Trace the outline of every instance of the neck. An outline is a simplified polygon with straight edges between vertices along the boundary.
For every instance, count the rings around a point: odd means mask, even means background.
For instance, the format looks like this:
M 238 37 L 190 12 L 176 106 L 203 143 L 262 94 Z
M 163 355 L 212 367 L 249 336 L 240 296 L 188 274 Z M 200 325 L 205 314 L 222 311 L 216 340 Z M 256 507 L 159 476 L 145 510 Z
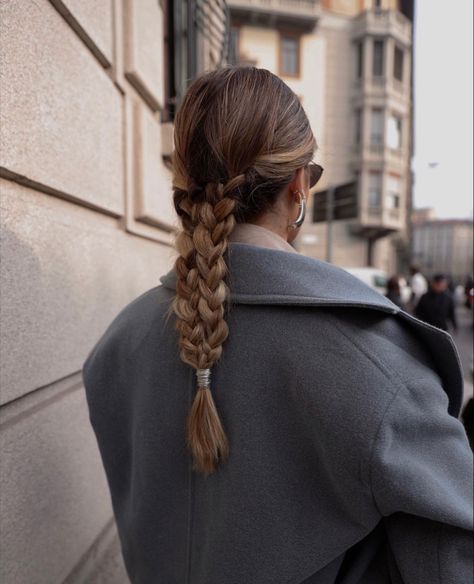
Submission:
M 247 223 L 259 226 L 271 231 L 281 237 L 284 241 L 289 243 L 288 236 L 288 231 L 286 227 L 283 223 L 270 220 L 270 219 L 263 218 L 256 221 L 250 221 Z
M 229 241 L 238 241 L 254 245 L 279 249 L 296 253 L 298 253 L 296 249 L 292 246 L 288 240 L 266 223 L 262 222 L 257 223 L 244 222 L 236 224 L 229 236 Z

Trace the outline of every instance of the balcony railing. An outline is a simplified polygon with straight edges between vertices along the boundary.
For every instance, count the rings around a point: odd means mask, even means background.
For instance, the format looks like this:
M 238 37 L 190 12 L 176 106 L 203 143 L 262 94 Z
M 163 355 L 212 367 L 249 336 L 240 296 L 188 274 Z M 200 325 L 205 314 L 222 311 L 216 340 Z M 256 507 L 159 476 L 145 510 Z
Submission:
M 359 169 L 361 165 L 377 164 L 379 168 L 381 164 L 387 165 L 389 169 L 398 172 L 406 171 L 408 156 L 408 151 L 405 146 L 398 148 L 393 148 L 384 143 L 380 144 L 373 144 L 368 141 L 360 144 L 353 143 L 348 145 L 347 153 L 355 170 Z
M 388 147 L 389 155 L 399 159 L 403 157 L 404 152 L 402 148 L 396 148 Z
M 401 82 L 395 79 L 390 79 L 384 76 L 368 76 L 362 79 L 358 78 L 354 79 L 353 84 L 353 92 L 354 96 L 359 96 L 362 94 L 371 94 L 380 98 L 386 98 L 393 97 L 404 102 L 407 108 L 409 107 L 410 99 L 410 87 L 408 83 Z
M 359 216 L 357 221 L 352 224 L 351 230 L 355 233 L 364 234 L 370 233 L 374 236 L 380 236 L 395 232 L 402 228 L 402 215 L 399 209 L 389 209 L 380 205 L 370 205 L 361 201 L 359 208 Z
M 353 36 L 356 37 L 364 36 L 368 34 L 380 36 L 392 35 L 406 45 L 411 45 L 411 34 L 412 26 L 411 21 L 400 12 L 392 10 L 371 9 L 363 12 L 353 19 Z
M 383 157 L 384 153 L 384 149 L 385 149 L 383 144 L 372 143 L 370 144 L 369 145 L 369 150 L 372 155 L 374 155 L 378 157 Z
M 381 218 L 383 213 L 383 208 L 379 205 L 370 205 L 372 206 L 368 206 L 367 211 L 368 215 L 373 218 L 375 217 L 377 218 Z
M 373 76 L 371 79 L 373 85 L 379 87 L 384 87 L 387 83 L 385 76 Z
M 406 84 L 405 84 L 401 81 L 397 79 L 393 78 L 392 81 L 392 86 L 394 90 L 398 93 L 403 94 L 406 92 Z
M 320 15 L 320 0 L 226 0 L 229 6 L 232 14 L 236 17 L 244 20 L 249 19 L 253 22 L 263 22 L 269 19 L 275 24 L 287 24 L 297 26 L 313 27 Z
M 295 14 L 306 16 L 315 16 L 319 14 L 320 0 L 228 0 L 228 3 L 231 8 L 235 7 L 267 12 Z
M 399 221 L 400 219 L 400 209 L 394 208 L 390 208 L 392 209 L 388 209 L 387 214 L 388 214 L 388 218 L 392 220 Z

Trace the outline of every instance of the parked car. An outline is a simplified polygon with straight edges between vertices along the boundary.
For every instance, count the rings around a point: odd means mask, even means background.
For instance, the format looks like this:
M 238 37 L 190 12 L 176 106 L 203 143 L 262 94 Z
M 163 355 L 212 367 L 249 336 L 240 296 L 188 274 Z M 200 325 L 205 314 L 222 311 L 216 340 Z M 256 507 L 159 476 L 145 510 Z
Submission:
M 385 295 L 387 291 L 387 285 L 388 277 L 385 271 L 376 268 L 368 267 L 343 267 L 343 269 L 350 273 L 383 295 Z M 400 291 L 402 302 L 407 303 L 411 296 L 411 289 L 404 278 L 400 276 Z

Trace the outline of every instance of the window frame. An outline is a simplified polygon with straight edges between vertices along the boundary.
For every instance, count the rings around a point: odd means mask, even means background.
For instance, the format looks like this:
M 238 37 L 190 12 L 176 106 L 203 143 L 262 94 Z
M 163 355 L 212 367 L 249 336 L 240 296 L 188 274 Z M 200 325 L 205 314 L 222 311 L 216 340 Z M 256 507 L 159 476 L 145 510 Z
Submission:
M 372 78 L 376 78 L 379 79 L 384 77 L 386 73 L 385 70 L 385 59 L 387 47 L 386 46 L 386 40 L 383 38 L 374 38 L 372 45 Z M 375 48 L 377 44 L 382 47 L 381 56 L 381 73 L 375 73 L 375 55 L 376 53 Z
M 279 43 L 278 60 L 279 76 L 283 77 L 292 78 L 301 78 L 301 73 L 302 66 L 301 59 L 302 54 L 301 47 L 301 39 L 302 35 L 295 31 L 281 29 L 279 32 Z M 283 40 L 287 38 L 296 40 L 297 49 L 296 52 L 296 73 L 292 74 L 284 71 L 283 66 Z
M 402 47 L 395 43 L 393 55 L 393 69 L 392 73 L 395 80 L 403 84 L 404 78 L 404 70 L 405 52 Z M 396 76 L 397 68 L 397 54 L 401 55 L 401 59 L 400 66 L 401 76 L 400 78 Z
M 229 28 L 229 58 L 228 60 L 230 64 L 238 64 L 240 61 L 241 50 L 240 52 L 241 44 L 241 23 L 232 22 Z M 232 34 L 233 32 L 236 33 L 234 38 L 236 38 L 235 49 L 235 62 L 231 62 L 230 56 L 231 58 Z
M 367 201 L 369 209 L 381 209 L 383 206 L 383 184 L 384 176 L 382 171 L 378 170 L 369 170 L 368 182 Z M 371 197 L 372 199 L 372 194 L 376 189 L 372 189 L 371 178 L 376 176 L 379 183 L 377 186 L 379 187 L 379 191 L 377 191 L 377 203 L 372 205 Z
M 387 208 L 391 210 L 400 210 L 401 206 L 402 177 L 398 174 L 390 172 L 388 176 L 387 183 L 387 191 L 386 195 L 387 203 Z M 391 187 L 393 183 L 392 181 L 396 181 L 398 188 L 393 190 Z M 397 205 L 392 205 L 391 202 L 397 200 Z
M 354 111 L 354 123 L 353 144 L 356 146 L 362 146 L 363 142 L 363 120 L 364 122 L 363 115 L 363 107 L 356 107 Z
M 355 62 L 356 74 L 355 76 L 356 80 L 362 80 L 364 76 L 364 63 L 365 49 L 364 44 L 365 44 L 363 39 L 360 39 L 355 42 L 356 53 L 355 58 Z
M 372 107 L 370 110 L 370 137 L 369 146 L 384 146 L 385 134 L 386 113 L 384 108 L 380 107 Z M 374 136 L 379 135 L 374 133 L 374 125 L 375 113 L 380 114 L 380 127 L 375 129 L 380 129 L 380 138 L 378 141 L 374 141 Z
M 385 145 L 392 150 L 399 152 L 403 149 L 404 129 L 404 116 L 397 111 L 391 110 L 386 118 L 386 124 L 385 133 L 386 131 L 385 140 Z M 389 125 L 391 119 L 395 119 L 399 121 L 399 146 L 394 146 L 389 143 Z

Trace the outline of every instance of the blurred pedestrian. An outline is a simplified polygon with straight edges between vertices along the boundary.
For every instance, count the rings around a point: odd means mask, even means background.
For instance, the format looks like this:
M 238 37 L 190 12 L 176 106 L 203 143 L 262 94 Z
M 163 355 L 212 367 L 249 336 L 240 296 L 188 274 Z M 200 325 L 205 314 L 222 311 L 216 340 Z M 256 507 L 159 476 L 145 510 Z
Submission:
M 447 289 L 448 283 L 444 274 L 439 273 L 433 277 L 430 288 L 420 299 L 417 304 L 415 310 L 415 314 L 418 318 L 443 330 L 448 331 L 447 321 L 451 321 L 455 333 L 457 333 L 458 328 L 456 316 L 454 299 Z
M 400 278 L 396 275 L 392 275 L 394 276 L 390 277 L 387 283 L 387 288 L 386 297 L 390 299 L 390 300 L 401 308 L 405 310 L 406 306 L 402 299 L 401 295 Z
M 474 280 L 472 276 L 471 275 L 467 275 L 465 279 L 464 288 L 464 294 L 465 296 L 464 303 L 467 308 L 471 308 L 472 307 L 472 303 L 474 284 Z
M 409 269 L 410 273 L 410 278 L 409 280 L 411 291 L 410 305 L 412 310 L 414 311 L 422 295 L 428 291 L 428 284 L 427 280 L 420 270 L 418 266 L 412 264 Z

